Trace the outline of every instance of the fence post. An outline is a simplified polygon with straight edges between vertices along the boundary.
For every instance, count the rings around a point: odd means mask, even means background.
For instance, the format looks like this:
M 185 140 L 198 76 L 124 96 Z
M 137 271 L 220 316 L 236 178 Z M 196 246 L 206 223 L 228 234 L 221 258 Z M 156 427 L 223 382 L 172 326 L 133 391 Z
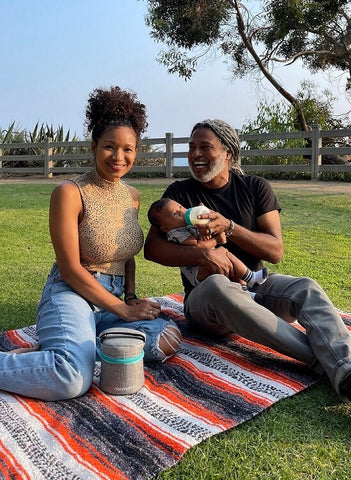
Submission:
M 44 141 L 44 176 L 49 178 L 53 178 L 53 174 L 51 171 L 53 164 L 51 157 L 53 153 L 53 149 L 50 145 L 52 142 L 52 138 L 48 137 L 46 137 Z
M 166 133 L 166 178 L 172 178 L 173 174 L 174 159 L 173 158 L 173 133 Z
M 312 124 L 312 144 L 311 167 L 311 180 L 319 180 L 319 167 L 322 162 L 322 156 L 320 153 L 320 149 L 322 146 L 322 139 L 320 135 L 320 129 L 321 131 L 320 125 L 316 124 Z

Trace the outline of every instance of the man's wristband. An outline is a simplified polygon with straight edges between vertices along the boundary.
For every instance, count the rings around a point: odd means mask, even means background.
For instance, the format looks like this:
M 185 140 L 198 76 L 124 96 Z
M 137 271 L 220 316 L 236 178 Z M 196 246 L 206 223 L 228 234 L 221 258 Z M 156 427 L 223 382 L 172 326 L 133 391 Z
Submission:
M 124 299 L 125 303 L 126 303 L 130 300 L 134 299 L 138 299 L 137 295 L 133 292 L 127 292 L 126 294 L 125 292 Z
M 234 220 L 230 219 L 230 224 L 228 228 L 225 232 L 225 235 L 228 237 L 230 237 L 232 234 L 234 230 L 235 226 Z

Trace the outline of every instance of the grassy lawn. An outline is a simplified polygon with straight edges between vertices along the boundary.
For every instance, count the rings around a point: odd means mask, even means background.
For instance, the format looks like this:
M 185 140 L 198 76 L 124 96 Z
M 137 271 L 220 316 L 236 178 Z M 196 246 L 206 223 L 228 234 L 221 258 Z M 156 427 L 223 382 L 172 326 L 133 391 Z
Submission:
M 349 480 L 351 470 L 350 448 L 351 406 L 340 404 L 327 382 L 323 381 L 317 386 L 275 405 L 254 419 L 230 431 L 207 440 L 189 451 L 178 465 L 159 476 L 157 480 L 176 479 L 208 479 L 239 480 L 253 479 L 281 480 L 322 479 Z M 285 256 L 278 266 L 268 265 L 271 270 L 289 274 L 310 276 L 321 284 L 338 309 L 351 313 L 351 201 L 348 195 L 275 190 L 283 209 L 281 216 L 285 246 Z M 48 231 L 48 204 L 53 185 L 13 184 L 0 185 L 0 329 L 5 330 L 35 323 L 35 311 L 42 287 L 54 258 Z M 140 296 L 162 295 L 182 290 L 178 269 L 164 267 L 145 261 L 141 252 L 137 258 L 137 291 Z M 149 229 L 146 214 L 148 206 L 164 192 L 164 185 L 137 185 L 142 197 L 140 220 L 145 232 Z

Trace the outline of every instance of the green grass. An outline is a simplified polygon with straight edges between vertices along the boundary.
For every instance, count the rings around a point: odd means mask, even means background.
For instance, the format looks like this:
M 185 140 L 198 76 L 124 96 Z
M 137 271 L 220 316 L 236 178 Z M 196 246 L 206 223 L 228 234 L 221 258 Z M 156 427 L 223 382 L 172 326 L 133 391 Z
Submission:
M 275 405 L 252 420 L 225 433 L 211 438 L 190 450 L 179 464 L 160 475 L 157 480 L 185 479 L 266 480 L 349 480 L 351 470 L 350 448 L 351 406 L 341 404 L 325 380 L 317 386 Z M 281 215 L 285 245 L 285 256 L 278 266 L 269 265 L 272 271 L 291 274 L 311 276 L 321 284 L 337 307 L 344 311 L 351 311 L 351 203 L 349 195 L 302 192 L 291 192 L 275 190 L 283 209 Z M 0 282 L 0 330 L 8 329 L 34 323 L 36 306 L 49 269 L 54 259 L 48 232 L 48 204 L 53 185 L 30 185 L 6 184 L 0 186 Z M 137 257 L 137 282 L 139 295 L 162 295 L 182 290 L 178 269 L 164 267 L 145 261 L 141 252 Z M 142 200 L 140 220 L 145 232 L 149 229 L 146 214 L 148 206 L 165 191 L 163 185 L 138 185 Z

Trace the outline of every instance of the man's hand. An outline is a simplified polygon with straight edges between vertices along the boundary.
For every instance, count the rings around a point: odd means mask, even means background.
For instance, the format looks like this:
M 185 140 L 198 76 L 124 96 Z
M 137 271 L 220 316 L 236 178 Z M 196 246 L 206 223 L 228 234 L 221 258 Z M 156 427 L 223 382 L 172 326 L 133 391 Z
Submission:
M 228 229 L 230 225 L 230 220 L 225 217 L 219 213 L 214 211 L 210 211 L 212 212 L 206 214 L 202 214 L 198 216 L 199 218 L 208 219 L 209 223 L 205 225 L 201 225 L 197 224 L 196 225 L 201 235 L 205 236 L 212 235 L 212 236 L 220 234 L 224 234 Z
M 215 249 L 204 249 L 203 252 L 204 258 L 204 265 L 206 265 L 206 269 L 212 274 L 221 274 L 230 277 L 234 275 L 233 269 L 233 265 L 227 255 L 228 250 L 223 247 L 219 247 Z

